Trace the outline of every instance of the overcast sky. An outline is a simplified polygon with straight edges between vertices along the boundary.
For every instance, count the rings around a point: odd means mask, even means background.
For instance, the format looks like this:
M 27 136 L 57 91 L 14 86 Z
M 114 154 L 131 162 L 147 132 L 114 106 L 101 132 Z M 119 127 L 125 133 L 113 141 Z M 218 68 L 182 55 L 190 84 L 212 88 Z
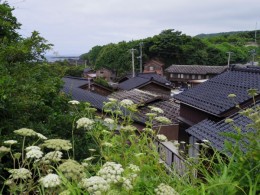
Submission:
M 78 55 L 88 52 L 93 46 L 132 40 L 141 39 L 155 35 L 166 29 L 173 29 L 181 31 L 185 34 L 193 36 L 202 33 L 211 33 L 232 31 L 255 30 L 257 22 L 260 30 L 260 4 L 259 0 L 162 0 L 63 0 L 7 0 L 11 6 L 15 8 L 14 14 L 22 25 L 20 33 L 24 36 L 29 36 L 33 30 L 39 31 L 41 35 L 54 45 L 53 51 L 48 54 L 52 54 L 55 51 L 62 55 Z

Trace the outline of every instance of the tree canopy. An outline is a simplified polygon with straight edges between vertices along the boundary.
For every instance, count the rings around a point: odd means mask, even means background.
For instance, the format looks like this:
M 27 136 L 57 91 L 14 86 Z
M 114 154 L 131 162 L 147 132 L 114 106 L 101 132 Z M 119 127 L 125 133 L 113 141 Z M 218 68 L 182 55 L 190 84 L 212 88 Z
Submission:
M 94 46 L 89 52 L 82 55 L 81 58 L 88 60 L 89 63 L 96 68 L 104 67 L 105 66 L 118 71 L 119 75 L 131 69 L 131 55 L 128 51 L 132 48 L 136 49 L 135 55 L 136 57 L 140 55 L 139 50 L 139 44 L 143 42 L 143 61 L 155 58 L 159 59 L 165 63 L 165 68 L 173 64 L 187 64 L 191 65 L 195 64 L 204 65 L 227 65 L 228 52 L 233 52 L 230 63 L 246 63 L 251 59 L 249 52 L 250 50 L 254 49 L 259 53 L 259 47 L 254 45 L 253 46 L 247 45 L 254 40 L 254 33 L 250 32 L 244 33 L 219 34 L 215 36 L 199 36 L 193 37 L 186 35 L 179 31 L 175 31 L 174 29 L 169 29 L 167 30 L 163 30 L 160 34 L 140 40 L 125 42 L 113 43 L 101 46 Z M 136 67 L 138 67 L 139 61 L 135 60 Z M 260 41 L 258 37 L 256 41 Z

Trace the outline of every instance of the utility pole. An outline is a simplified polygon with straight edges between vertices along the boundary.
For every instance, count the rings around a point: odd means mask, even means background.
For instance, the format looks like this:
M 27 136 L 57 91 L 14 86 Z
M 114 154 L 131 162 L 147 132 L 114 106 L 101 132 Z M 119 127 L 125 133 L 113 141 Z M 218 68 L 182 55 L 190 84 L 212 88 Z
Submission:
M 132 77 L 135 77 L 135 70 L 134 57 L 134 51 L 137 49 L 132 49 L 134 48 L 130 49 L 130 51 L 132 54 Z
M 140 62 L 140 73 L 142 73 L 142 50 L 143 42 L 141 42 L 139 43 L 140 47 L 140 54 L 139 58 Z
M 257 35 L 257 23 L 256 21 L 255 32 L 255 43 L 257 43 L 256 37 Z
M 256 53 L 255 49 L 251 50 L 248 52 L 251 53 L 252 57 L 252 60 L 251 65 L 254 65 L 254 58 L 256 54 Z
M 228 56 L 228 67 L 229 69 L 230 65 L 231 54 L 233 54 L 233 52 L 227 52 Z

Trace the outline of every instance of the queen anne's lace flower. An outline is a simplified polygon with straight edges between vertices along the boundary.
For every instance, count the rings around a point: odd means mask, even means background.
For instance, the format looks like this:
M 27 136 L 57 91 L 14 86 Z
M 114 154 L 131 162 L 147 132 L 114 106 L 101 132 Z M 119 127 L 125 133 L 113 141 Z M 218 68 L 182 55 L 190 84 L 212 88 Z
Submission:
M 71 143 L 69 142 L 71 141 L 60 139 L 48 139 L 50 140 L 45 140 L 43 144 L 41 145 L 48 148 L 53 149 L 58 151 L 63 150 L 67 151 L 71 149 L 72 147 Z
M 171 122 L 168 118 L 161 116 L 157 116 L 159 117 L 155 117 L 155 121 L 156 119 L 157 121 L 162 123 L 165 124 L 170 124 Z
M 149 117 L 154 117 L 158 115 L 155 113 L 146 113 L 145 115 Z
M 82 118 L 81 118 L 78 120 L 77 120 L 76 124 L 77 122 L 77 128 L 81 128 L 82 127 L 87 128 L 91 127 L 94 123 L 94 121 L 88 118 L 84 117 Z
M 109 124 L 114 124 L 114 120 L 110 118 L 105 118 L 104 121 L 105 122 Z
M 136 172 L 140 172 L 140 170 L 139 166 L 133 164 L 129 164 L 128 168 L 132 171 L 136 173 Z
M 26 128 L 20 128 L 22 129 L 16 130 L 13 132 L 15 133 L 22 136 L 37 136 L 37 132 L 34 131 L 34 130 Z
M 39 138 L 43 140 L 46 140 L 48 138 L 40 133 L 36 133 L 38 137 Z
M 123 184 L 123 188 L 127 189 L 125 190 L 129 190 L 133 189 L 133 186 L 130 179 L 128 178 L 122 177 Z
M 160 141 L 167 141 L 167 137 L 166 136 L 162 134 L 158 134 L 157 137 Z
M 122 131 L 127 132 L 134 132 L 136 129 L 137 128 L 131 125 L 126 125 L 128 126 L 122 126 L 121 129 Z
M 108 142 L 104 142 L 103 141 L 102 146 L 110 147 L 114 147 L 112 146 L 114 145 Z
M 131 100 L 127 99 L 122 99 L 124 100 L 120 101 L 120 105 L 124 106 L 125 107 L 131 106 L 135 103 Z
M 61 161 L 62 155 L 63 155 L 62 152 L 58 151 L 52 151 L 54 152 L 50 152 L 46 154 L 43 158 L 43 162 L 44 161 L 50 162 L 49 161 L 57 162 Z
M 107 181 L 109 183 L 116 183 L 120 181 L 121 179 L 121 174 L 123 173 L 124 169 L 123 169 L 121 164 L 118 164 L 114 162 L 106 162 L 103 166 L 98 172 L 97 175 L 101 177 Z
M 37 149 L 32 149 L 27 152 L 26 153 L 26 158 L 34 158 L 38 159 L 42 157 L 43 156 L 43 152 Z
M 83 160 L 86 161 L 90 161 L 96 158 L 92 156 L 90 157 L 89 157 Z
M 153 129 L 149 128 L 145 128 L 142 130 L 149 133 L 153 133 L 154 132 Z
M 62 172 L 62 173 L 67 179 L 75 181 L 79 181 L 86 176 L 84 166 L 83 166 L 76 161 L 72 160 L 68 160 L 60 165 L 59 164 L 58 170 Z
M 105 181 L 102 177 L 96 176 L 92 176 L 94 177 L 86 178 L 82 179 L 80 183 L 80 187 L 86 190 L 91 194 L 96 195 L 102 194 L 102 192 L 104 192 L 108 191 L 109 187 L 110 187 L 106 180 Z
M 25 148 L 26 151 L 35 150 L 41 150 L 41 148 L 37 146 L 30 146 Z
M 12 145 L 17 143 L 17 141 L 15 140 L 7 140 L 3 142 L 5 143 L 3 144 Z
M 58 175 L 50 173 L 50 174 L 47 175 L 39 180 L 42 185 L 46 188 L 49 188 L 56 187 L 61 184 L 61 181 Z
M 6 153 L 10 152 L 10 148 L 4 147 L 6 146 L 1 146 L 0 149 L 0 153 Z
M 163 183 L 161 183 L 155 190 L 156 195 L 179 195 L 179 193 L 175 191 L 172 187 Z
M 109 98 L 107 99 L 111 102 L 117 102 L 118 100 L 114 98 Z
M 161 114 L 165 112 L 160 108 L 151 106 L 148 107 L 152 110 L 150 111 L 156 112 Z
M 12 169 L 7 172 L 11 173 L 10 177 L 8 177 L 15 180 L 18 179 L 24 179 L 22 180 L 28 179 L 32 177 L 32 174 L 28 169 L 22 168 L 18 169 Z
M 76 100 L 72 100 L 67 103 L 74 105 L 80 104 L 80 102 Z

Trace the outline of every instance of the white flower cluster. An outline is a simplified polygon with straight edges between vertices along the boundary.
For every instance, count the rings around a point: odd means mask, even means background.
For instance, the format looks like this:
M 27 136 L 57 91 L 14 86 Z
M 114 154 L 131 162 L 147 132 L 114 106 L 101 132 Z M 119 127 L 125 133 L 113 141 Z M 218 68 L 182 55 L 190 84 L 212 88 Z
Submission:
M 93 126 L 94 121 L 88 118 L 84 117 L 82 118 L 81 118 L 78 120 L 77 120 L 76 124 L 77 122 L 77 128 L 81 128 L 82 127 L 87 128 L 91 126 L 92 124 Z
M 101 195 L 103 191 L 104 192 L 108 191 L 109 187 L 110 187 L 106 180 L 101 177 L 97 176 L 92 176 L 94 177 L 86 178 L 82 179 L 80 183 L 80 186 L 85 189 L 91 194 L 96 195 Z
M 163 183 L 161 183 L 155 190 L 156 195 L 179 195 L 179 193 L 175 191 L 172 187 Z
M 122 184 L 123 188 L 126 188 L 124 189 L 129 190 L 133 189 L 133 186 L 131 180 L 128 178 L 122 177 L 123 185 Z
M 80 102 L 76 100 L 72 100 L 67 103 L 74 105 L 80 104 Z
M 3 144 L 12 145 L 17 143 L 17 141 L 15 140 L 7 140 L 3 142 L 5 143 Z
M 157 137 L 160 141 L 167 141 L 167 137 L 166 136 L 162 134 L 158 134 Z
M 50 188 L 55 187 L 61 184 L 61 181 L 58 175 L 50 173 L 50 174 L 47 175 L 39 180 L 42 185 L 46 188 Z
M 155 121 L 156 119 L 159 123 L 160 122 L 164 124 L 171 124 L 171 122 L 168 118 L 161 116 L 157 116 L 159 117 L 155 117 Z
M 140 172 L 140 170 L 139 166 L 133 164 L 129 164 L 128 168 L 132 171 L 136 173 L 139 172 Z
M 104 142 L 103 141 L 102 146 L 110 147 L 114 147 L 112 146 L 114 145 L 108 142 Z
M 43 140 L 46 140 L 48 138 L 46 137 L 40 133 L 36 133 L 36 134 L 38 137 L 39 138 Z
M 46 154 L 45 155 L 43 158 L 44 161 L 48 162 L 50 161 L 57 162 L 61 161 L 61 160 L 63 153 L 59 151 L 52 151 L 54 152 L 50 152 Z
M 107 99 L 111 102 L 117 102 L 118 100 L 114 98 L 109 98 Z
M 39 159 L 43 156 L 43 152 L 41 151 L 39 147 L 35 146 L 29 146 L 31 147 L 27 147 L 26 150 L 27 151 L 26 154 L 26 158 L 34 158 Z
M 120 181 L 121 179 L 121 174 L 123 173 L 124 169 L 123 169 L 121 164 L 118 164 L 114 162 L 106 162 L 103 166 L 98 172 L 97 175 L 101 177 L 107 181 L 109 183 L 116 183 Z
M 136 129 L 137 128 L 131 125 L 126 125 L 128 126 L 122 126 L 121 129 L 122 131 L 127 132 L 134 132 Z
M 146 113 L 145 115 L 152 118 L 158 115 L 155 113 Z
M 71 143 L 69 142 L 71 141 L 60 139 L 48 139 L 50 140 L 45 140 L 43 144 L 41 145 L 48 148 L 53 149 L 57 151 L 63 150 L 67 151 L 71 149 L 72 147 Z
M 135 103 L 131 100 L 127 99 L 122 99 L 124 100 L 120 101 L 120 105 L 124 106 L 125 107 L 131 106 Z
M 153 129 L 149 128 L 145 128 L 142 130 L 149 133 L 153 133 L 154 132 Z
M 22 179 L 24 180 L 32 177 L 32 173 L 27 169 L 23 168 L 18 168 L 20 169 L 12 169 L 7 172 L 11 173 L 10 178 L 17 179 Z
M 165 112 L 160 108 L 152 106 L 150 106 L 148 107 L 152 110 L 151 111 L 162 114 Z
M 114 124 L 114 120 L 110 118 L 105 118 L 104 121 L 105 122 L 109 124 Z
M 1 146 L 0 149 L 0 153 L 7 153 L 11 151 L 10 148 L 4 147 L 6 146 Z
M 34 130 L 26 128 L 20 128 L 22 129 L 16 130 L 13 132 L 15 133 L 22 136 L 37 136 L 37 134 Z

